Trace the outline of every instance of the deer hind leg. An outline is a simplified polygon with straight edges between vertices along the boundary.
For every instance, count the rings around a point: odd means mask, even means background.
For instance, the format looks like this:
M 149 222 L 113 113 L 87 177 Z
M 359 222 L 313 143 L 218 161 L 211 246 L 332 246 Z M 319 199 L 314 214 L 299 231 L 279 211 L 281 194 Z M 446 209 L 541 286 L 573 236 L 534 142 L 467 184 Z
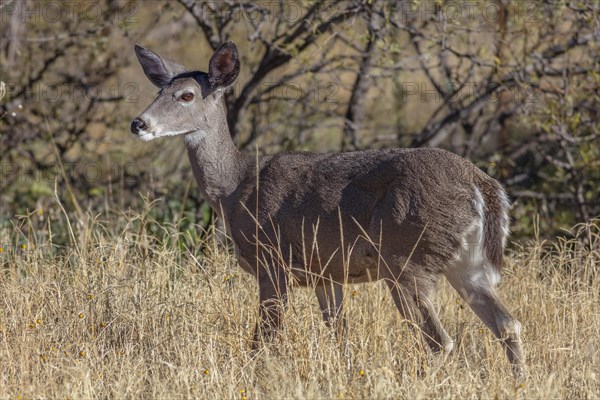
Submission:
M 483 260 L 470 260 L 465 267 L 455 267 L 448 270 L 445 274 L 449 281 L 475 313 L 501 342 L 503 346 L 514 373 L 517 377 L 522 376 L 525 359 L 520 335 L 521 329 L 521 323 L 510 314 L 497 295 L 494 288 L 499 278 L 499 274 L 492 265 Z
M 454 342 L 445 330 L 436 312 L 430 297 L 432 290 L 435 286 L 435 282 L 425 282 L 414 279 L 412 284 L 396 279 L 385 279 L 391 291 L 393 299 L 398 309 L 403 317 L 416 323 L 422 333 L 425 341 L 434 353 L 447 353 L 451 352 L 454 346 Z

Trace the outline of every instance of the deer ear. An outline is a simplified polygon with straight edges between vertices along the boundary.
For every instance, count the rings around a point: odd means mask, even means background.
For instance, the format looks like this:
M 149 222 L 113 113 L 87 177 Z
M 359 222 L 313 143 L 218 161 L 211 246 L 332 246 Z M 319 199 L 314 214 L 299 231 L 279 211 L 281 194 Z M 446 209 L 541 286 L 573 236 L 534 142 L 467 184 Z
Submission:
M 155 53 L 136 44 L 134 48 L 136 54 L 145 74 L 154 85 L 161 88 L 170 82 L 172 78 L 182 73 L 187 72 L 187 70 L 184 66 L 164 58 L 162 58 Z
M 237 49 L 235 45 L 231 40 L 222 44 L 216 49 L 209 63 L 209 81 L 213 90 L 220 89 L 218 88 L 224 89 L 233 84 L 239 73 L 240 69 L 240 64 Z

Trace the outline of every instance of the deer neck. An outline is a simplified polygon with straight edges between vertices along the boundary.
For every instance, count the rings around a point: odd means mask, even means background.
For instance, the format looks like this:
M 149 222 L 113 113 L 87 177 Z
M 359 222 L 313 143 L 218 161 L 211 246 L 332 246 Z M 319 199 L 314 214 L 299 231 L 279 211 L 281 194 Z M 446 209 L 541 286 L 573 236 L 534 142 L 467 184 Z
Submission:
M 217 213 L 221 214 L 221 208 L 226 206 L 229 198 L 244 178 L 248 164 L 246 158 L 235 146 L 231 138 L 227 123 L 225 110 L 224 109 L 209 118 L 202 116 L 204 123 L 198 125 L 203 127 L 186 135 L 184 139 L 194 176 L 204 197 Z

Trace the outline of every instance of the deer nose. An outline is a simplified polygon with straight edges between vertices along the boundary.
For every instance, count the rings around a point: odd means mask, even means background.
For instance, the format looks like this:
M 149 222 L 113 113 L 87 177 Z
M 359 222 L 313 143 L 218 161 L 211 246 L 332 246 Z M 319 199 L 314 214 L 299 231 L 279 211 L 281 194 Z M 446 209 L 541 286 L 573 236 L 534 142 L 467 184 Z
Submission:
M 148 129 L 146 124 L 143 120 L 138 117 L 139 118 L 134 119 L 131 124 L 131 132 L 134 134 L 139 134 L 140 130 L 144 130 Z

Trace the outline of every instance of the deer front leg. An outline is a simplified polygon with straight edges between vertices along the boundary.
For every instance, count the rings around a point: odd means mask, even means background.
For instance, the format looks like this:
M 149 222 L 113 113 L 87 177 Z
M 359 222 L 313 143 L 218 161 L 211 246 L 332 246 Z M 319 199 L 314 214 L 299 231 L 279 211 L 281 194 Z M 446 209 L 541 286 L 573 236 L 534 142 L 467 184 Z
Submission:
M 343 299 L 343 288 L 342 284 L 335 282 L 324 282 L 323 284 L 315 287 L 315 291 L 323 317 L 325 324 L 334 329 L 340 348 L 343 352 L 346 359 L 346 366 L 349 371 L 351 366 L 348 338 L 347 322 L 342 303 Z
M 330 327 L 334 327 L 338 336 L 346 331 L 346 320 L 343 311 L 342 303 L 343 297 L 343 288 L 341 284 L 336 282 L 324 282 L 323 284 L 315 287 L 315 291 L 323 317 L 325 324 Z
M 259 311 L 259 321 L 256 325 L 253 339 L 252 348 L 254 350 L 258 349 L 263 342 L 268 343 L 272 342 L 281 326 L 284 308 L 287 302 L 287 280 L 284 272 L 273 274 L 265 274 L 266 276 L 259 275 L 259 296 L 260 300 Z

